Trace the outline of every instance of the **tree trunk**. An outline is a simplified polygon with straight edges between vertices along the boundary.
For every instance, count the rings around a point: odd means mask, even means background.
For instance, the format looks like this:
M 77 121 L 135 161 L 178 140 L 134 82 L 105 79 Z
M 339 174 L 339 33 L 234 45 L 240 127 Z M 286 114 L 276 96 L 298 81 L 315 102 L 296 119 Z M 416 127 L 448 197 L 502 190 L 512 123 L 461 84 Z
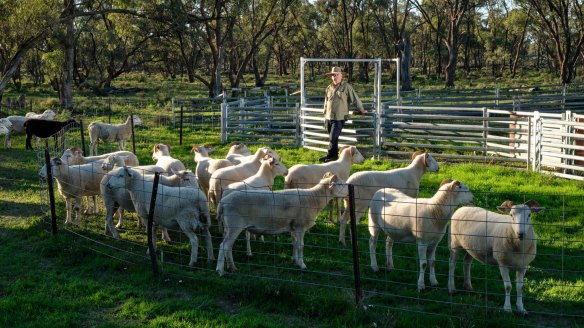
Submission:
M 72 17 L 68 20 L 67 20 L 65 24 L 66 33 L 64 43 L 65 64 L 62 81 L 62 97 L 61 101 L 63 108 L 70 111 L 73 109 L 72 92 L 74 61 L 75 60 L 74 53 L 74 20 L 73 16 L 74 12 L 74 0 L 64 0 L 65 12 Z
M 410 69 L 411 65 L 411 47 L 409 35 L 404 35 L 402 41 L 403 45 L 400 50 L 401 52 L 400 70 L 401 88 L 402 90 L 407 91 L 412 90 Z

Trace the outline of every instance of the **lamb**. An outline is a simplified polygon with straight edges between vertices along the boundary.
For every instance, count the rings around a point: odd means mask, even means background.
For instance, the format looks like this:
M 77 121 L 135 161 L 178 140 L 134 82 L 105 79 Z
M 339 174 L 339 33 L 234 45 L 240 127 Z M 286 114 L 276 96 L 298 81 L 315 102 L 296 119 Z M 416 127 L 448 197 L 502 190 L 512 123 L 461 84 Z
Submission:
M 24 116 L 9 116 L 5 119 L 11 122 L 11 127 L 5 136 L 5 140 L 4 144 L 5 148 L 11 148 L 11 134 L 25 134 L 24 124 L 28 119 L 32 118 L 50 120 L 54 120 L 56 113 L 51 110 L 46 110 L 41 114 L 36 114 L 33 112 L 29 112 Z M 37 149 L 39 146 L 39 138 L 38 137 L 36 143 Z
M 406 167 L 394 169 L 386 171 L 362 171 L 352 174 L 346 182 L 354 185 L 355 203 L 355 213 L 357 222 L 370 206 L 370 201 L 375 192 L 381 188 L 396 188 L 412 198 L 417 196 L 422 175 L 426 172 L 439 172 L 439 166 L 435 159 L 428 153 L 415 152 L 412 156 L 412 162 Z M 339 221 L 340 230 L 339 235 L 339 243 L 345 246 L 345 231 L 350 211 L 348 199 L 345 199 L 345 210 Z
M 214 149 L 209 146 L 204 146 L 194 145 L 191 151 L 195 153 L 194 161 L 197 163 L 195 174 L 200 187 L 206 195 L 208 194 L 209 186 L 209 181 L 212 173 L 221 168 L 236 165 L 234 162 L 227 159 L 214 159 L 209 157 L 209 153 Z M 232 156 L 243 156 L 249 154 L 249 149 L 244 144 L 238 143 L 233 143 L 230 148 L 227 157 Z
M 222 198 L 234 191 L 259 190 L 272 190 L 274 180 L 276 176 L 287 176 L 288 170 L 285 165 L 271 157 L 267 156 L 262 160 L 260 168 L 256 174 L 240 182 L 236 182 L 229 184 L 223 192 Z M 246 233 L 247 255 L 251 257 L 252 255 L 250 240 L 250 234 L 248 230 Z M 219 216 L 217 219 L 220 220 Z M 221 226 L 220 222 L 219 226 Z
M 141 119 L 134 114 L 132 122 L 132 115 L 129 115 L 124 123 L 120 124 L 109 124 L 98 122 L 92 122 L 88 125 L 88 129 L 90 140 L 90 155 L 97 155 L 97 145 L 100 140 L 107 142 L 113 142 L 118 141 L 119 146 L 119 150 L 125 150 L 125 142 L 132 136 L 132 125 L 137 126 L 142 124 Z
M 374 194 L 370 204 L 368 226 L 371 237 L 369 242 L 371 265 L 374 272 L 379 271 L 376 258 L 376 244 L 379 234 L 382 230 L 387 234 L 386 245 L 386 264 L 389 271 L 394 268 L 392 253 L 392 248 L 395 241 L 402 242 L 415 242 L 418 250 L 419 264 L 419 273 L 417 285 L 419 291 L 425 289 L 425 272 L 428 265 L 430 269 L 430 282 L 433 287 L 438 286 L 434 265 L 437 246 L 444 236 L 450 218 L 455 208 L 459 205 L 472 202 L 474 197 L 467 186 L 456 180 L 445 179 L 441 184 L 440 188 L 432 198 L 412 198 L 396 188 L 384 188 L 379 190 Z
M 242 181 L 258 172 L 261 165 L 261 159 L 265 157 L 266 155 L 274 158 L 275 160 L 280 161 L 280 158 L 275 151 L 268 147 L 264 147 L 257 150 L 254 156 L 254 159 L 234 166 L 225 167 L 213 172 L 210 179 L 208 197 L 210 202 L 217 206 L 217 205 L 221 199 L 223 189 L 225 189 L 230 183 Z
M 156 161 L 155 165 L 163 168 L 167 173 L 172 174 L 173 171 L 177 171 L 186 170 L 185 166 L 179 159 L 173 158 L 170 154 L 170 146 L 163 144 L 155 144 L 153 148 L 153 153 L 152 157 L 154 161 Z
M 100 191 L 106 212 L 105 223 L 106 221 L 105 234 L 110 231 L 115 239 L 121 239 L 116 229 L 121 227 L 123 223 L 123 211 L 136 212 L 128 190 L 124 188 L 111 189 L 106 187 L 111 177 L 118 175 L 121 168 L 125 166 L 122 160 L 116 158 L 116 154 L 112 156 L 116 165 L 100 182 Z M 168 186 L 181 187 L 197 187 L 194 174 L 189 170 L 177 172 L 169 177 L 160 175 L 160 184 Z M 162 173 L 166 171 L 157 166 L 138 166 L 133 168 L 141 173 L 146 181 L 152 182 L 154 178 L 153 172 L 157 172 Z M 162 233 L 163 239 L 169 242 L 171 241 L 167 231 L 164 227 Z M 113 224 L 113 215 L 118 210 L 118 223 L 114 228 Z
M 515 204 L 507 199 L 498 209 L 508 215 L 495 213 L 478 207 L 462 207 L 453 214 L 451 221 L 448 289 L 451 294 L 455 292 L 454 273 L 458 252 L 462 250 L 467 251 L 464 260 L 464 285 L 466 289 L 472 290 L 471 277 L 471 265 L 474 258 L 482 263 L 497 265 L 504 283 L 505 295 L 504 309 L 507 313 L 512 311 L 510 297 L 512 286 L 509 274 L 510 269 L 516 269 L 517 311 L 522 314 L 527 314 L 523 304 L 522 292 L 524 277 L 528 266 L 536 256 L 537 246 L 537 238 L 531 220 L 531 214 L 545 210 L 536 201 L 530 200 L 522 204 Z
M 321 164 L 299 164 L 291 167 L 288 175 L 286 175 L 285 182 L 285 186 L 287 189 L 292 188 L 309 188 L 316 184 L 325 172 L 332 172 L 340 178 L 346 181 L 349 177 L 351 170 L 353 164 L 361 164 L 364 162 L 364 158 L 355 146 L 345 146 L 340 148 L 340 156 L 337 160 Z M 329 218 L 332 220 L 333 217 L 332 212 L 334 207 L 330 206 Z M 340 217 L 340 212 L 338 216 Z
M 66 121 L 54 121 L 39 119 L 27 119 L 24 123 L 24 129 L 27 136 L 26 139 L 26 150 L 32 150 L 31 139 L 33 135 L 42 138 L 47 138 L 56 134 L 64 128 L 69 125 L 75 124 L 77 123 L 74 119 L 70 119 Z
M 92 162 L 87 164 L 77 165 L 70 165 L 58 158 L 53 158 L 50 162 L 52 176 L 57 180 L 58 190 L 61 195 L 65 198 L 66 206 L 66 217 L 65 224 L 72 223 L 72 212 L 75 211 L 75 218 L 78 222 L 81 218 L 80 210 L 81 206 L 81 200 L 83 196 L 90 196 L 99 195 L 100 191 L 100 180 L 108 173 L 101 168 L 101 163 L 97 162 Z M 41 178 L 46 179 L 47 175 L 47 168 L 46 165 L 41 168 L 39 174 Z
M 235 191 L 225 196 L 217 210 L 217 216 L 223 216 L 225 230 L 223 240 L 220 246 L 216 270 L 220 276 L 224 275 L 226 261 L 228 270 L 235 271 L 236 267 L 233 259 L 232 248 L 237 236 L 244 230 L 260 234 L 278 234 L 290 231 L 293 235 L 293 261 L 303 270 L 307 268 L 303 260 L 304 235 L 307 230 L 314 226 L 316 217 L 331 197 L 347 197 L 348 189 L 345 181 L 328 172 L 318 184 L 310 189 L 291 189 L 272 191 L 262 190 Z
M 157 191 L 157 201 L 153 215 L 154 222 L 167 229 L 180 228 L 189 238 L 191 246 L 191 253 L 189 266 L 193 266 L 197 262 L 198 248 L 198 239 L 195 232 L 196 228 L 201 228 L 206 239 L 207 257 L 210 262 L 214 259 L 211 236 L 209 231 L 210 215 L 207 199 L 200 189 L 196 188 L 172 187 L 160 185 Z M 137 170 L 127 167 L 122 167 L 116 175 L 111 177 L 105 186 L 110 189 L 127 188 L 138 216 L 142 218 L 147 218 L 149 212 L 153 182 L 145 181 L 145 177 Z

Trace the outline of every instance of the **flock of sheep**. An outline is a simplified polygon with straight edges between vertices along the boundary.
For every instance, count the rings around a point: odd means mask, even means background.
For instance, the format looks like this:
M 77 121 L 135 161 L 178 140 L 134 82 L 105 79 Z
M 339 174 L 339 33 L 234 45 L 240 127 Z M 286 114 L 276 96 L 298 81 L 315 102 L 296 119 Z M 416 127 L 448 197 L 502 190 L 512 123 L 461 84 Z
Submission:
M 329 204 L 331 220 L 333 199 L 344 200 L 344 212 L 338 213 L 339 243 L 344 244 L 349 211 L 348 184 L 354 187 L 354 210 L 358 221 L 367 212 L 371 268 L 379 271 L 376 255 L 377 239 L 382 231 L 386 236 L 386 266 L 389 271 L 394 268 L 392 250 L 394 242 L 408 242 L 417 244 L 419 265 L 417 286 L 420 291 L 425 288 L 425 272 L 428 268 L 431 287 L 438 285 L 434 265 L 437 246 L 446 234 L 450 222 L 449 241 L 450 253 L 448 287 L 450 294 L 455 292 L 454 273 L 458 252 L 464 251 L 464 288 L 471 289 L 470 267 L 473 259 L 498 266 L 505 286 L 504 311 L 511 311 L 509 269 L 516 270 L 517 312 L 526 313 L 522 299 L 522 290 L 525 271 L 536 254 L 536 238 L 530 218 L 532 213 L 543 210 L 534 200 L 519 205 L 506 200 L 499 208 L 503 215 L 477 207 L 459 206 L 471 203 L 474 197 L 468 186 L 458 180 L 445 180 L 431 198 L 417 198 L 421 179 L 425 172 L 438 172 L 439 164 L 429 153 L 413 153 L 411 164 L 406 167 L 382 171 L 362 171 L 351 174 L 352 164 L 363 164 L 364 158 L 355 146 L 342 147 L 337 161 L 320 164 L 295 165 L 287 169 L 274 149 L 261 147 L 254 154 L 243 144 L 233 143 L 226 158 L 216 159 L 209 156 L 210 146 L 193 146 L 196 169 L 194 174 L 179 160 L 171 156 L 169 145 L 154 144 L 152 157 L 154 164 L 140 166 L 135 154 L 124 150 L 124 140 L 128 139 L 130 118 L 123 124 L 91 123 L 88 128 L 92 144 L 91 156 L 85 157 L 77 147 L 65 150 L 61 157 L 51 159 L 50 170 L 66 203 L 66 224 L 81 219 L 82 197 L 93 197 L 93 208 L 87 206 L 86 213 L 96 212 L 95 196 L 101 196 L 105 209 L 105 232 L 120 240 L 118 229 L 123 225 L 123 211 L 136 212 L 141 222 L 148 217 L 155 172 L 161 173 L 156 205 L 153 216 L 155 224 L 161 228 L 163 239 L 170 241 L 167 229 L 179 229 L 189 238 L 191 245 L 190 266 L 195 265 L 198 255 L 198 239 L 196 231 L 200 229 L 205 238 L 208 261 L 215 260 L 210 230 L 211 222 L 211 207 L 215 208 L 215 219 L 223 235 L 218 251 L 216 271 L 221 275 L 236 268 L 232 252 L 233 245 L 241 232 L 246 231 L 247 253 L 251 257 L 250 234 L 260 235 L 290 233 L 293 245 L 293 262 L 302 269 L 306 269 L 303 253 L 305 233 L 313 226 L 319 213 Z M 95 146 L 98 140 L 119 142 L 120 151 L 99 155 Z M 285 176 L 285 190 L 271 190 L 276 176 Z M 5 129 L 19 129 L 19 123 L 12 121 Z M 38 174 L 45 179 L 49 171 L 45 165 Z M 117 211 L 118 223 L 114 227 L 113 218 Z

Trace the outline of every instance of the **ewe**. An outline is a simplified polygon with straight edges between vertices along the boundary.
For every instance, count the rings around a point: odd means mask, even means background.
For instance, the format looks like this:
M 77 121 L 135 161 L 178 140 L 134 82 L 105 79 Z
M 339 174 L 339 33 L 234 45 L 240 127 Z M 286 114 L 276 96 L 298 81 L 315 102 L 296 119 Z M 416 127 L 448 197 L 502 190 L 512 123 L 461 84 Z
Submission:
M 419 265 L 418 290 L 425 290 L 425 271 L 428 265 L 430 269 L 430 282 L 433 287 L 438 285 L 435 273 L 435 255 L 437 246 L 444 236 L 450 217 L 457 206 L 463 204 L 472 202 L 474 197 L 467 186 L 456 180 L 445 179 L 439 189 L 432 198 L 413 198 L 394 188 L 387 188 L 381 189 L 375 193 L 371 201 L 369 212 L 370 252 L 371 266 L 374 271 L 379 271 L 376 258 L 376 244 L 379 234 L 382 230 L 387 234 L 386 245 L 386 264 L 388 271 L 394 268 L 392 253 L 392 248 L 395 241 L 400 242 L 416 243 L 418 251 Z
M 505 201 L 497 208 L 508 215 L 495 213 L 478 207 L 462 207 L 453 214 L 451 221 L 449 275 L 448 286 L 450 294 L 455 292 L 454 273 L 458 252 L 462 250 L 467 251 L 464 260 L 464 285 L 466 289 L 472 290 L 471 277 L 471 265 L 474 258 L 484 264 L 498 265 L 504 284 L 505 294 L 504 311 L 511 312 L 510 294 L 512 286 L 509 274 L 510 269 L 516 269 L 517 311 L 522 314 L 528 314 L 523 305 L 522 294 L 524 276 L 528 266 L 536 256 L 537 240 L 531 220 L 531 213 L 545 210 L 537 202 L 530 200 L 523 204 L 514 204 L 510 201 Z
M 32 150 L 31 139 L 33 135 L 39 138 L 46 138 L 54 136 L 56 141 L 57 136 L 56 134 L 64 128 L 69 125 L 76 124 L 76 121 L 73 119 L 69 119 L 66 121 L 53 121 L 41 119 L 27 119 L 24 123 L 24 128 L 26 135 L 26 149 Z M 64 144 L 64 137 L 62 137 L 62 144 Z
M 91 122 L 88 126 L 88 130 L 91 144 L 90 145 L 90 155 L 97 155 L 97 146 L 99 141 L 101 140 L 105 142 L 113 142 L 118 141 L 119 146 L 119 150 L 125 150 L 125 142 L 132 136 L 132 125 L 137 126 L 142 124 L 141 119 L 134 114 L 132 122 L 132 115 L 129 115 L 124 123 L 120 124 L 109 124 L 98 122 Z
M 347 181 L 347 184 L 353 184 L 355 197 L 355 213 L 357 221 L 365 214 L 370 204 L 371 199 L 375 192 L 381 188 L 396 188 L 411 197 L 417 197 L 419 187 L 422 176 L 425 172 L 439 172 L 439 166 L 435 159 L 428 153 L 415 152 L 412 156 L 412 162 L 408 167 L 394 169 L 386 171 L 362 171 L 352 174 Z M 339 242 L 344 245 L 346 224 L 348 222 L 350 210 L 347 198 L 345 201 L 345 210 L 339 221 L 340 230 L 339 235 Z
M 309 189 L 290 189 L 273 191 L 261 190 L 234 191 L 225 196 L 221 201 L 217 210 L 217 216 L 223 216 L 224 228 L 224 238 L 220 246 L 216 270 L 221 276 L 225 273 L 225 261 L 229 271 L 235 271 L 236 267 L 233 259 L 232 248 L 235 241 L 239 234 L 244 230 L 259 234 L 278 234 L 288 232 L 293 234 L 293 261 L 302 269 L 307 269 L 303 259 L 304 238 L 305 232 L 314 226 L 316 217 L 332 197 L 345 197 L 349 194 L 346 182 L 327 172 L 316 186 Z
M 28 119 L 32 118 L 37 119 L 52 120 L 56 117 L 56 113 L 51 110 L 46 110 L 41 114 L 37 114 L 33 112 L 29 112 L 24 116 L 9 116 L 6 118 L 10 123 L 11 126 L 5 136 L 5 140 L 4 144 L 5 148 L 11 148 L 11 134 L 25 134 L 24 124 Z M 39 148 L 39 138 L 37 138 L 36 143 L 37 148 Z

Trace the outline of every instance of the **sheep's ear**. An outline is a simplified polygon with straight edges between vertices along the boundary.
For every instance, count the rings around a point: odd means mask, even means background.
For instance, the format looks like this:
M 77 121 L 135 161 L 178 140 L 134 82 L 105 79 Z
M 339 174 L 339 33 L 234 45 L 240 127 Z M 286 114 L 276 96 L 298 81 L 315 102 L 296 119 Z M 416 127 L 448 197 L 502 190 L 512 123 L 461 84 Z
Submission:
M 412 160 L 416 158 L 418 155 L 423 154 L 423 152 L 419 150 L 417 151 L 416 151 L 413 153 L 411 158 Z
M 230 148 L 232 146 L 238 146 L 238 147 L 242 144 L 238 142 L 233 142 L 230 144 Z
M 544 207 L 540 207 L 539 203 L 536 201 L 532 200 L 528 200 L 528 201 L 524 203 L 525 205 L 529 206 L 532 212 L 537 212 L 544 211 L 545 209 Z
M 334 177 L 336 176 L 331 172 L 326 172 L 323 176 L 323 178 L 327 178 Z
M 513 205 L 513 202 L 509 200 L 505 200 L 501 205 L 497 207 L 498 210 L 505 213 L 509 213 Z
M 191 152 L 193 152 L 200 153 L 199 146 L 200 145 L 194 145 L 191 150 Z
M 441 187 L 446 184 L 450 183 L 454 180 L 448 178 L 446 179 L 445 179 L 440 183 L 440 187 Z

